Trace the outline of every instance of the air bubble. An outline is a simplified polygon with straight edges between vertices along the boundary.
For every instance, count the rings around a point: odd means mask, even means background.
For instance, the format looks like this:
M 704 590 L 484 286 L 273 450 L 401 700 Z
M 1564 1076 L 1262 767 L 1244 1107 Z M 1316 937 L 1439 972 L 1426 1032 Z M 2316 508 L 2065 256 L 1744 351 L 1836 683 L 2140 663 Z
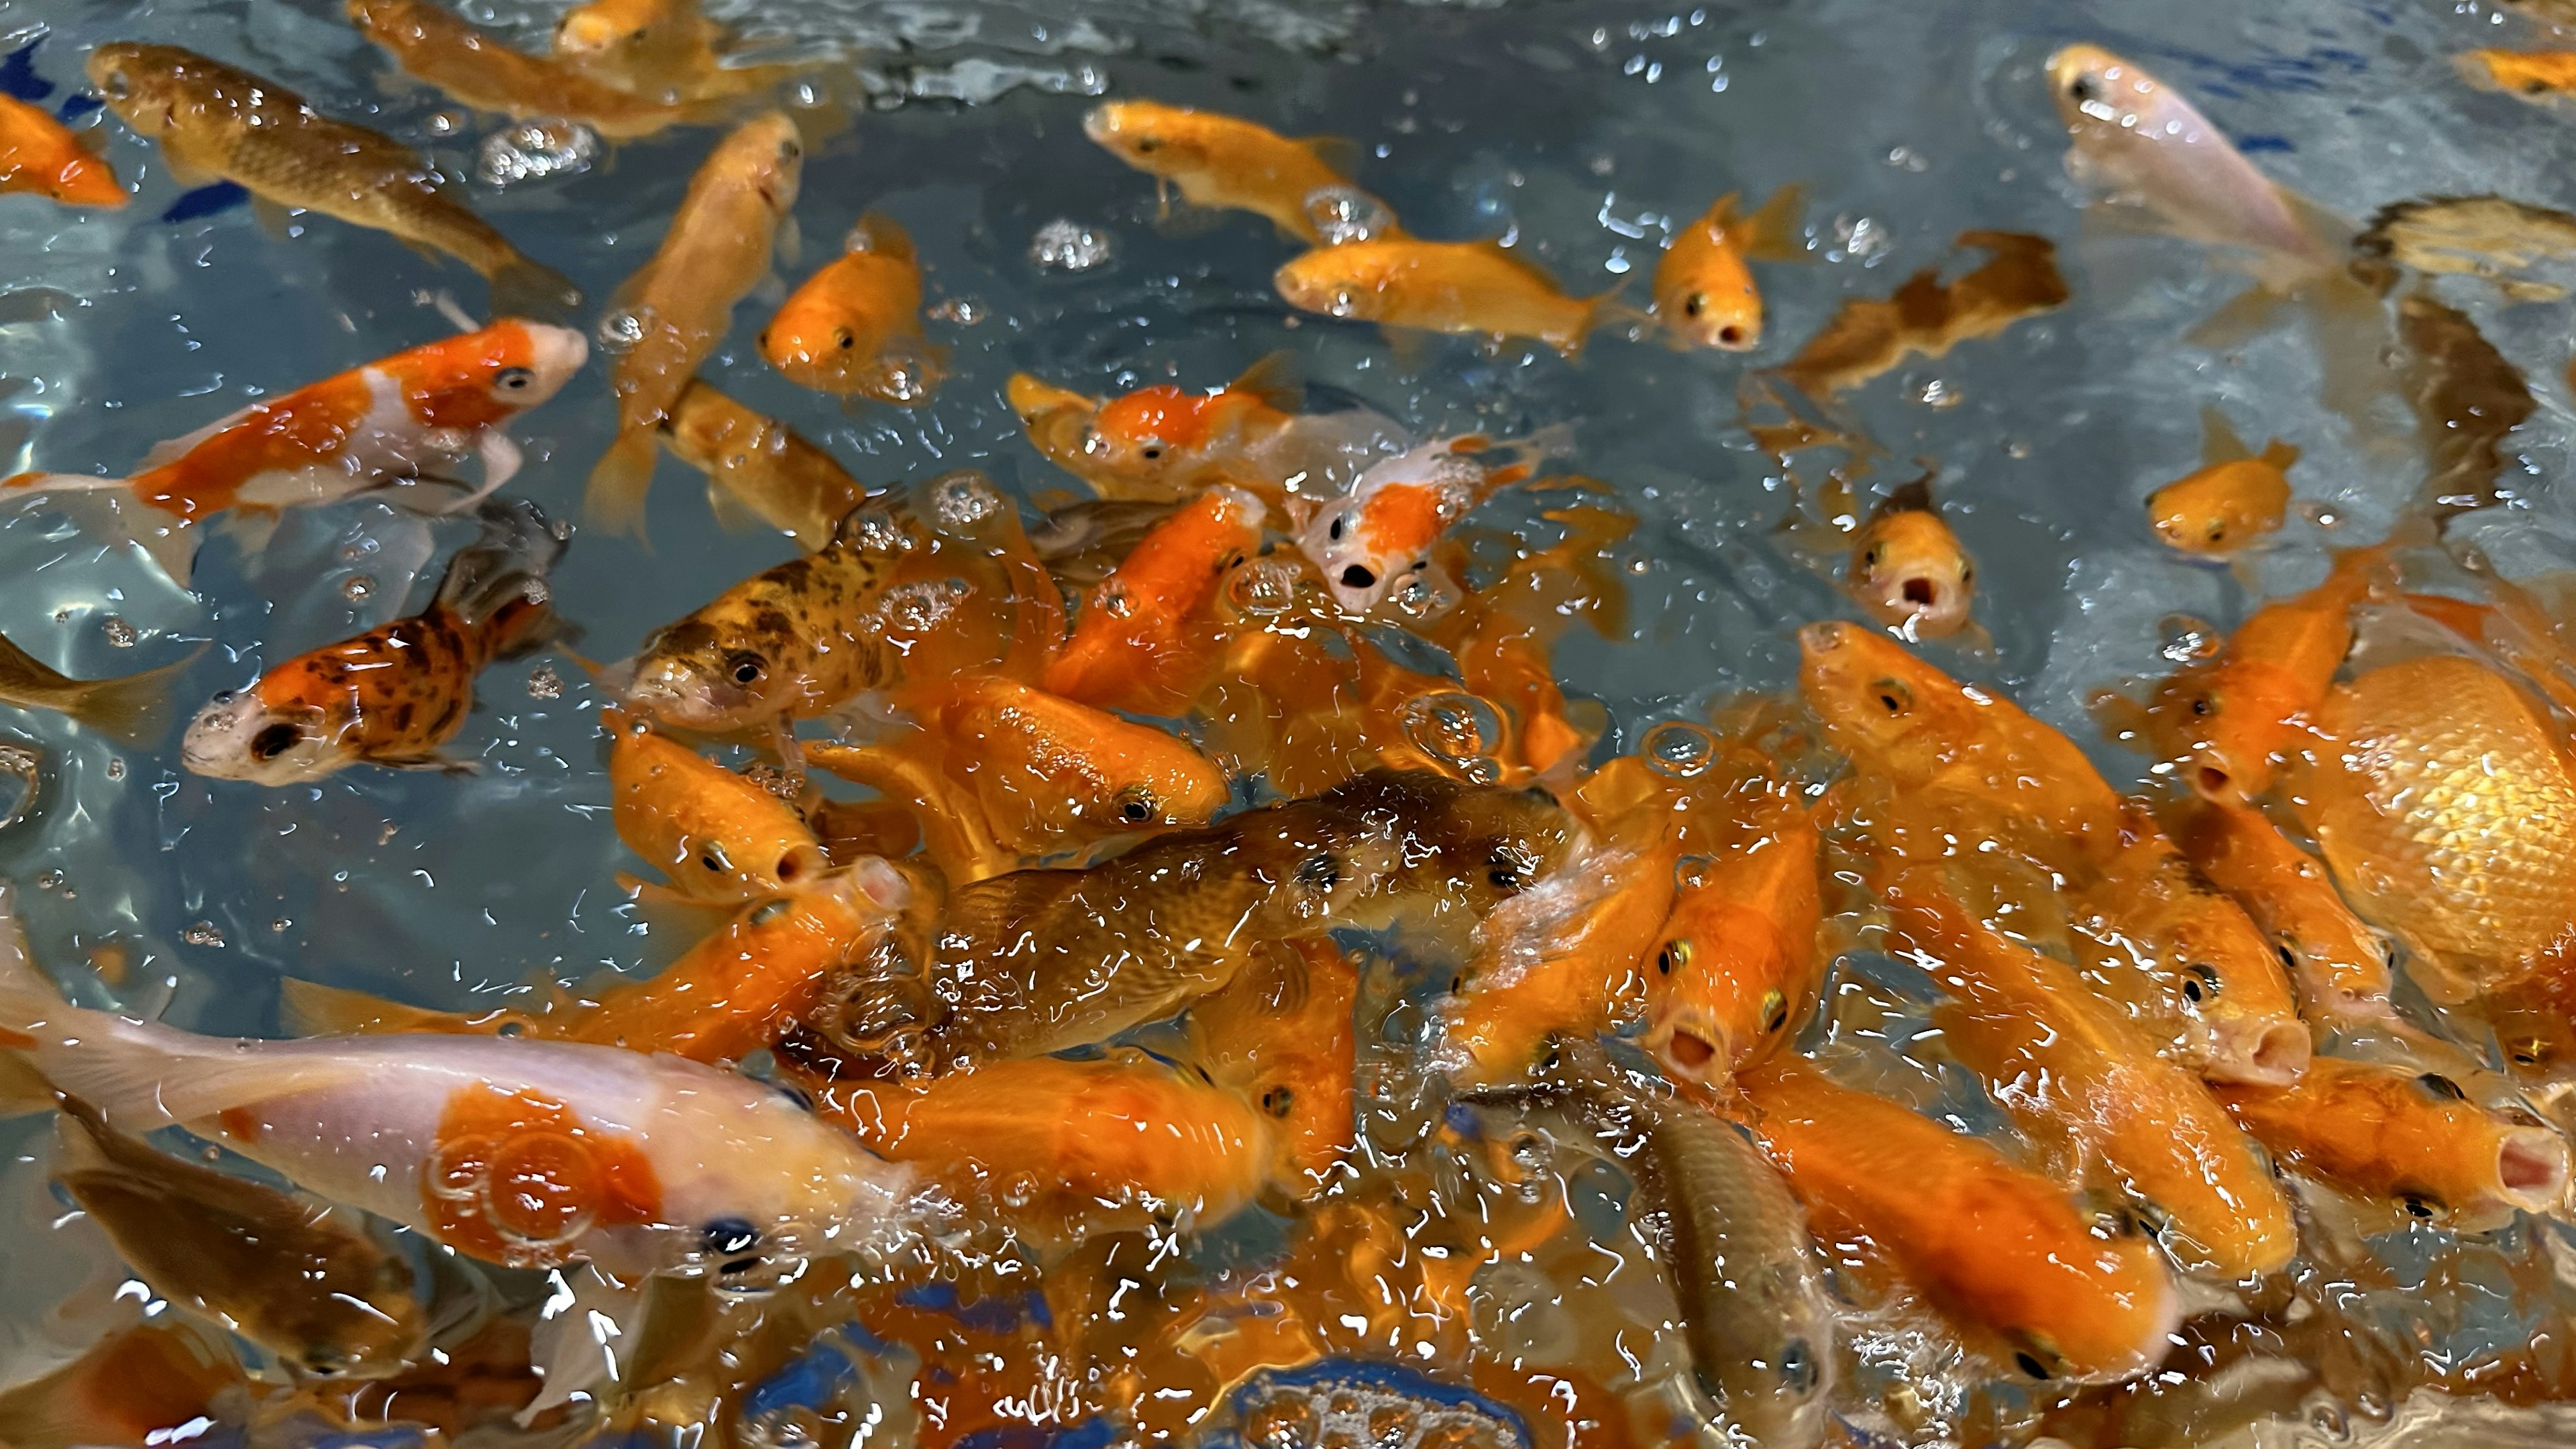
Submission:
M 935 481 L 931 487 L 933 510 L 940 526 L 948 531 L 962 531 L 991 518 L 1004 507 L 1003 499 L 990 482 L 978 474 L 961 473 Z
M 189 925 L 181 932 L 181 939 L 187 944 L 203 947 L 223 948 L 227 943 L 219 928 L 213 922 L 202 920 Z
M 102 620 L 102 629 L 107 641 L 111 646 L 122 649 L 134 647 L 139 641 L 139 631 L 121 616 L 109 615 Z
M 1059 218 L 1042 225 L 1034 236 L 1029 251 L 1030 258 L 1040 269 L 1076 273 L 1093 270 L 1108 263 L 1114 254 L 1114 241 L 1110 234 L 1068 219 Z
M 935 319 L 949 322 L 962 326 L 975 326 L 985 319 L 987 311 L 983 303 L 973 298 L 955 297 L 943 301 L 929 311 L 928 315 Z
M 599 139 L 587 126 L 561 121 L 538 121 L 509 126 L 486 137 L 479 148 L 475 173 L 484 184 L 498 188 L 589 171 L 600 151 Z
M 2209 658 L 2217 652 L 2223 642 L 2223 637 L 2217 627 L 2208 621 L 2189 614 L 2176 613 L 2165 616 L 2158 621 L 2159 655 L 2170 663 L 2183 664 Z
M 1667 721 L 1648 729 L 1641 742 L 1640 753 L 1649 767 L 1667 776 L 1689 778 L 1703 773 L 1714 763 L 1718 749 L 1717 738 L 1703 726 L 1680 721 Z
M 1486 701 L 1462 691 L 1449 691 L 1418 696 L 1403 705 L 1399 716 L 1407 739 L 1442 763 L 1464 766 L 1490 754 L 1499 743 L 1502 732 L 1500 718 Z
M 353 574 L 343 581 L 341 588 L 342 595 L 349 603 L 363 603 L 374 595 L 377 582 L 370 576 L 363 574 Z
M 1384 203 L 1353 186 L 1336 185 L 1319 188 L 1305 196 L 1303 206 L 1323 245 L 1330 246 L 1373 239 L 1389 231 L 1395 224 L 1394 214 Z
M 595 340 L 604 351 L 613 354 L 624 353 L 642 340 L 645 328 L 643 318 L 632 309 L 619 309 L 602 317 L 594 330 Z
M 1256 618 L 1274 617 L 1294 607 L 1302 574 L 1295 564 L 1283 558 L 1263 558 L 1250 561 L 1236 571 L 1225 585 L 1225 598 L 1232 610 L 1240 616 Z
M 540 662 L 531 669 L 526 686 L 529 697 L 536 700 L 549 701 L 559 699 L 564 691 L 564 682 L 560 673 L 551 662 Z

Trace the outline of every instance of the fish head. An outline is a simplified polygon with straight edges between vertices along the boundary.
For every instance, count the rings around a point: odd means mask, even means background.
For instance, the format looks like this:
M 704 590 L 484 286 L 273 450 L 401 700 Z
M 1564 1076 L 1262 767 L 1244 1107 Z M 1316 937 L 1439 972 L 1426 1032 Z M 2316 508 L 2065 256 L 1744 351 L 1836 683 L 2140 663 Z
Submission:
M 2062 121 L 2080 138 L 2095 132 L 2134 129 L 2144 115 L 2153 113 L 2163 89 L 2153 76 L 2118 55 L 2092 44 L 2075 44 L 2053 52 L 2046 66 L 2052 101 Z
M 94 47 L 84 67 L 91 86 L 122 119 L 141 136 L 156 138 L 172 125 L 177 111 L 187 104 L 191 93 L 185 63 L 188 53 L 171 47 L 129 42 L 112 42 Z
M 1126 100 L 1101 102 L 1084 115 L 1083 128 L 1087 137 L 1138 169 L 1163 176 L 1205 169 L 1211 163 L 1200 117 L 1190 110 L 1147 101 Z
M 402 1258 L 386 1252 L 365 1263 L 343 1260 L 347 1267 L 361 1274 L 360 1281 L 346 1283 L 333 1293 L 327 1316 L 309 1324 L 302 1343 L 280 1350 L 303 1374 L 320 1380 L 386 1379 L 411 1367 L 425 1354 L 429 1335 L 427 1312 L 416 1290 L 413 1271 Z
M 1916 509 L 1886 514 L 1866 527 L 1855 544 L 1849 580 L 1860 602 L 1879 622 L 1907 639 L 1947 637 L 1969 623 L 1973 599 L 1974 566 L 1950 528 L 1935 514 Z
M 2149 523 L 2160 539 L 2171 547 L 2193 554 L 2224 554 L 2250 545 L 2280 528 L 2287 510 L 2289 488 L 2280 471 L 2259 460 L 2238 460 L 2207 468 L 2159 489 L 2146 500 Z
M 358 725 L 354 709 L 294 699 L 262 682 L 259 687 L 217 693 L 189 724 L 180 745 L 184 768 L 200 776 L 282 786 L 323 778 L 353 763 L 356 757 L 345 741 Z
M 588 358 L 589 344 L 577 329 L 518 319 L 502 325 L 516 329 L 517 336 L 508 356 L 493 374 L 490 384 L 493 398 L 516 410 L 531 408 L 552 398 L 581 370 Z
M 1324 802 L 1359 812 L 1375 833 L 1392 841 L 1400 866 L 1395 882 L 1409 893 L 1431 893 L 1481 919 L 1503 901 L 1523 893 L 1564 867 L 1579 846 L 1582 832 L 1568 811 L 1547 791 L 1469 784 L 1429 770 L 1380 769 L 1366 772 L 1326 793 Z
M 2263 671 L 2252 664 L 2217 661 L 2185 667 L 2159 684 L 2146 709 L 2147 738 L 2155 758 L 2173 765 L 2187 786 L 2204 799 L 2224 805 L 2246 805 L 2270 786 L 2276 772 L 2273 752 L 2282 735 L 2283 710 L 2272 702 Z
M 1661 309 L 1667 318 L 1667 324 L 1694 346 L 1739 353 L 1757 348 L 1762 340 L 1764 320 L 1762 300 L 1748 273 L 1741 286 L 1710 285 L 1703 281 L 1678 290 L 1669 305 Z
M 1454 519 L 1468 509 L 1485 475 L 1480 465 L 1440 444 L 1378 464 L 1363 475 L 1349 495 L 1325 503 L 1300 533 L 1299 546 L 1320 570 L 1336 603 L 1356 615 L 1374 609 L 1409 575 L 1426 566 L 1432 546 Z
M 799 194 L 804 144 L 794 119 L 782 111 L 770 111 L 743 123 L 720 144 L 719 151 L 705 163 L 708 170 L 737 186 L 755 193 L 774 219 L 787 217 Z
M 798 681 L 779 665 L 765 641 L 728 624 L 693 618 L 657 631 L 640 652 L 623 702 L 649 717 L 680 728 L 717 733 L 756 726 L 784 714 L 798 699 Z
M 1669 917 L 1646 973 L 1647 1031 L 1640 1044 L 1674 1077 L 1702 1083 L 1726 1081 L 1736 1065 L 1786 1038 L 1801 1006 L 1788 995 L 1784 953 L 1770 924 L 1704 887 L 1685 890 Z
M 1209 399 L 1166 383 L 1139 389 L 1109 400 L 1099 407 L 1081 444 L 1086 469 L 1112 474 L 1133 481 L 1148 481 L 1168 472 L 1206 433 L 1202 414 Z
M 1375 320 L 1381 311 L 1381 295 L 1387 279 L 1379 243 L 1352 242 L 1307 252 L 1280 267 L 1274 275 L 1274 286 L 1283 300 L 1302 310 L 1350 320 Z
M 1883 759 L 1916 743 L 1936 732 L 1939 702 L 1948 692 L 1935 672 L 1890 638 L 1849 622 L 1832 621 L 1811 624 L 1799 630 L 1801 694 L 1846 753 L 1865 752 Z

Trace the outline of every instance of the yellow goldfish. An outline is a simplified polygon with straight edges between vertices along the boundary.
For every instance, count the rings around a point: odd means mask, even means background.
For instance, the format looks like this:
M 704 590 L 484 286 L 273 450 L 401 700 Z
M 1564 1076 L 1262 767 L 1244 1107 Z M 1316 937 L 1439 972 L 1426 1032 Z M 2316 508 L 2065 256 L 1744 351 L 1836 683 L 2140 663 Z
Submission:
M 1316 193 L 1349 186 L 1350 143 L 1330 138 L 1290 139 L 1241 118 L 1143 100 L 1103 102 L 1084 116 L 1084 131 L 1090 138 L 1132 166 L 1155 176 L 1160 185 L 1176 186 L 1188 203 L 1202 207 L 1254 211 L 1311 246 L 1324 243 L 1309 204 Z M 1402 235 L 1390 223 L 1373 231 L 1379 239 Z
M 2151 527 L 2170 545 L 2187 553 L 2225 554 L 2257 543 L 2282 527 L 2291 495 L 2285 471 L 2300 458 L 2300 450 L 2275 438 L 2258 454 L 2250 453 L 2216 408 L 2203 411 L 2208 441 L 2206 466 L 2151 493 L 2146 506 Z
M 926 403 L 946 371 L 946 350 L 925 341 L 919 321 L 922 293 L 920 266 L 909 235 L 891 219 L 871 212 L 850 232 L 845 253 L 812 275 L 784 302 L 757 340 L 763 356 L 785 376 L 800 385 L 835 394 L 857 394 L 908 407 Z
M 886 490 L 863 487 L 828 453 L 778 420 L 750 410 L 703 380 L 692 379 L 658 425 L 662 444 L 676 457 L 707 474 L 710 498 L 721 514 L 728 504 L 737 505 L 790 536 L 809 551 L 827 546 L 838 523 L 858 507 Z
M 1525 337 L 1545 342 L 1569 357 L 1578 356 L 1588 335 L 1613 317 L 1615 290 L 1589 299 L 1570 298 L 1545 272 L 1493 242 L 1451 243 L 1394 239 L 1350 243 L 1310 251 L 1279 268 L 1274 280 L 1282 299 L 1302 310 L 1389 327 L 1502 339 Z
M 1760 345 L 1765 312 L 1749 263 L 1753 260 L 1787 260 L 1804 256 L 1797 229 L 1804 202 L 1803 188 L 1787 185 L 1751 215 L 1738 216 L 1736 194 L 1722 196 L 1705 215 L 1673 234 L 1653 279 L 1653 314 L 1671 335 L 1684 344 L 1744 352 Z

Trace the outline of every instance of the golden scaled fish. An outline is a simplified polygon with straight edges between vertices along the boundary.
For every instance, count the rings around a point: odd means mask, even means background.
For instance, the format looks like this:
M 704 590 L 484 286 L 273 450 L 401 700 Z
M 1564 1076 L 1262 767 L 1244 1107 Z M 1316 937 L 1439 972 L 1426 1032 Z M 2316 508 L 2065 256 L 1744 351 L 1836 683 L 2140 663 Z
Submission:
M 218 179 L 234 182 L 269 204 L 318 212 L 352 224 L 386 232 L 412 245 L 451 256 L 471 266 L 491 283 L 494 311 L 544 316 L 578 306 L 581 294 L 564 277 L 526 258 L 502 235 L 435 185 L 431 168 L 411 149 L 378 132 L 323 117 L 295 93 L 259 77 L 177 47 L 120 42 L 98 46 L 86 67 L 91 84 L 137 133 L 159 142 L 164 165 L 183 185 Z
M 601 715 L 611 739 L 608 769 L 613 823 L 620 841 L 671 879 L 670 891 L 695 902 L 735 904 L 802 886 L 822 875 L 829 865 L 819 844 L 792 804 L 762 786 L 707 759 L 621 711 L 609 709 Z
M 2295 796 L 2298 812 L 2355 909 L 2414 949 L 2417 983 L 2440 1000 L 2458 1000 L 2482 985 L 2508 982 L 2567 941 L 2576 918 L 2576 783 L 2563 729 L 2506 677 L 2468 658 L 2435 654 L 2374 669 L 2333 691 L 2315 717 L 2321 741 Z
M 1799 231 L 1804 202 L 1803 187 L 1785 186 L 1753 213 L 1738 216 L 1736 194 L 1722 196 L 1705 215 L 1674 233 L 1657 267 L 1652 286 L 1652 313 L 1676 344 L 1742 352 L 1758 346 L 1763 336 L 1764 306 L 1749 263 L 1756 260 L 1797 260 L 1806 255 Z
M 653 257 L 621 287 L 615 303 L 633 323 L 631 344 L 614 361 L 611 386 L 618 405 L 618 437 L 591 472 L 585 503 L 595 520 L 612 531 L 639 532 L 655 457 L 657 431 L 705 358 L 729 327 L 734 305 L 768 273 L 778 228 L 788 217 L 798 193 L 804 147 L 792 118 L 774 110 L 743 123 L 720 142 L 698 168 Z
M 552 118 L 578 123 L 609 140 L 645 137 L 694 118 L 689 108 L 665 104 L 601 82 L 560 61 L 522 53 L 432 0 L 345 0 L 347 17 L 407 74 L 432 85 L 466 106 L 519 119 Z
M 121 742 L 141 743 L 153 736 L 166 724 L 169 687 L 174 677 L 193 662 L 193 657 L 133 674 L 86 680 L 73 679 L 51 668 L 5 638 L 0 636 L 0 703 L 21 709 L 55 711 Z
M 1187 707 L 1208 682 L 1222 634 L 1209 606 L 1228 572 L 1259 550 L 1266 511 L 1257 498 L 1239 489 L 1219 484 L 1162 518 L 1130 549 L 1107 578 L 1085 599 L 1065 644 L 1048 663 L 1041 682 L 1054 694 L 1103 708 L 1167 715 Z
M 733 508 L 747 511 L 763 523 L 789 535 L 810 552 L 827 546 L 839 522 L 862 504 L 886 492 L 861 486 L 830 454 L 778 420 L 750 410 L 703 380 L 691 379 L 657 426 L 662 445 L 676 457 L 707 475 L 710 501 L 722 518 Z
M 926 341 L 920 323 L 922 296 L 921 268 L 909 234 L 891 218 L 872 212 L 862 216 L 847 238 L 844 253 L 813 274 L 785 300 L 756 340 L 762 355 L 784 376 L 799 385 L 842 396 L 859 395 L 906 407 L 925 404 L 947 371 L 947 350 Z
M 1143 100 L 1106 101 L 1085 114 L 1084 133 L 1128 164 L 1157 178 L 1158 187 L 1176 187 L 1189 205 L 1214 209 L 1237 209 L 1255 212 L 1310 246 L 1332 240 L 1319 231 L 1312 202 L 1319 192 L 1334 194 L 1350 190 L 1350 170 L 1357 146 L 1339 138 L 1292 139 L 1237 117 Z M 1403 235 L 1388 220 L 1370 230 L 1376 239 Z M 1363 196 L 1373 214 L 1385 212 L 1382 204 Z
M 1748 830 L 1703 861 L 1685 863 L 1671 912 L 1662 926 L 1646 985 L 1647 1031 L 1639 1041 L 1676 1080 L 1722 1082 L 1733 1071 L 1781 1046 L 1811 1005 L 1822 984 L 1816 937 L 1822 917 L 1819 859 L 1821 837 L 1810 810 L 1792 794 L 1774 789 L 1748 802 Z
M 2325 865 L 2288 840 L 2271 820 L 2251 807 L 2197 801 L 2167 812 L 2171 836 L 2196 867 L 2239 904 L 2278 949 L 2296 981 L 2308 1020 L 2318 1025 L 2386 1020 L 2391 1014 L 2392 969 L 2385 944 L 2353 912 L 2334 887 Z
M 1975 567 L 1955 533 L 1934 505 L 1927 477 L 1890 492 L 1854 537 L 1846 583 L 1857 600 L 1883 625 L 1909 641 L 1955 635 L 1972 623 Z
M 108 162 L 59 120 L 41 108 L 13 97 L 0 96 L 0 193 L 29 192 L 45 195 L 65 205 L 118 208 L 128 199 Z
M 2366 1198 L 2395 1204 L 2411 1218 L 2440 1222 L 2458 1232 L 2478 1232 L 2499 1226 L 2517 1211 L 2544 1214 L 2563 1210 L 2570 1172 L 2568 1144 L 2558 1133 L 2525 1116 L 2491 1110 L 2473 1103 L 2458 1083 L 2439 1073 L 2319 1057 L 2299 1082 L 2285 1089 L 2221 1088 L 2220 1098 L 2237 1119 L 2290 1170 Z
M 1579 355 L 1590 332 L 1620 316 L 1615 289 L 1589 299 L 1570 298 L 1548 274 L 1494 242 L 1433 242 L 1402 238 L 1349 243 L 1312 250 L 1280 267 L 1273 280 L 1282 299 L 1301 310 L 1388 327 L 1495 339 L 1528 338 L 1548 344 L 1570 358 Z
M 166 1153 L 112 1129 L 86 1101 L 65 1101 L 52 1177 L 156 1293 L 214 1319 L 307 1374 L 325 1378 L 381 1378 L 426 1355 L 430 1328 L 406 1260 L 367 1231 L 361 1215 Z
M 2281 528 L 2292 495 L 2285 471 L 2299 459 L 2300 450 L 2275 438 L 2258 454 L 2250 452 L 2215 406 L 2202 412 L 2207 442 L 2204 467 L 2158 489 L 2148 497 L 2146 507 L 2151 528 L 2169 545 L 2189 554 L 2227 554 L 2258 543 Z

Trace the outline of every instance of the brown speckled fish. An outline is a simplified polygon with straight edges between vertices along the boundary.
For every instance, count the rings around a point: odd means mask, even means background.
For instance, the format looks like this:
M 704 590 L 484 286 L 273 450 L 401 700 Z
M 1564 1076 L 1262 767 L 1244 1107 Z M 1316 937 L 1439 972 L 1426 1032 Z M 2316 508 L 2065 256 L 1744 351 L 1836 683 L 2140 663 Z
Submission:
M 439 748 L 461 728 L 473 702 L 475 677 L 492 661 L 542 645 L 556 627 L 545 575 L 564 545 L 535 506 L 517 501 L 485 505 L 485 538 L 456 554 L 429 609 L 287 661 L 244 690 L 219 693 L 190 724 L 182 743 L 182 763 L 194 774 L 279 786 L 317 779 L 362 761 L 402 768 L 453 768 Z

